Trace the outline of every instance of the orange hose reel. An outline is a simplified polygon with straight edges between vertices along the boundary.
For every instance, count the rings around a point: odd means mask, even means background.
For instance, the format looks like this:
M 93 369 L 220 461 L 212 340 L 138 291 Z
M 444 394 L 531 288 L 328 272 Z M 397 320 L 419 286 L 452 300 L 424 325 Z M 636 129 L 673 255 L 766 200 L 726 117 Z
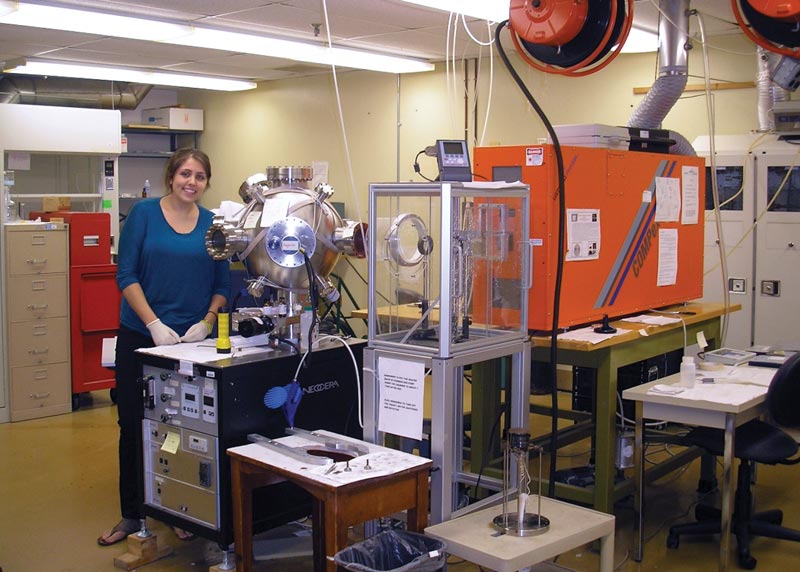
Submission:
M 547 73 L 579 77 L 601 70 L 616 58 L 630 30 L 633 18 L 633 0 L 627 0 L 628 11 L 625 0 L 544 0 L 512 0 L 510 8 L 509 28 L 513 42 L 521 58 L 537 70 Z
M 797 58 L 800 52 L 800 0 L 731 0 L 731 5 L 734 16 L 740 28 L 752 41 L 766 50 L 790 57 Z

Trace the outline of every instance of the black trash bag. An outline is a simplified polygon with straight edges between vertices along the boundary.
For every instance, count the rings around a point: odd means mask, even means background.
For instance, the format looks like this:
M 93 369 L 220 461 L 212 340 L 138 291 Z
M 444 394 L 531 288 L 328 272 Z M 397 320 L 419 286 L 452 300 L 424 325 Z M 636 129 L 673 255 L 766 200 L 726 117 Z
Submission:
M 348 570 L 359 572 L 433 572 L 442 568 L 446 557 L 445 552 L 446 546 L 442 541 L 417 533 L 400 530 L 387 530 L 356 544 L 350 546 L 338 552 L 333 558 L 336 563 Z

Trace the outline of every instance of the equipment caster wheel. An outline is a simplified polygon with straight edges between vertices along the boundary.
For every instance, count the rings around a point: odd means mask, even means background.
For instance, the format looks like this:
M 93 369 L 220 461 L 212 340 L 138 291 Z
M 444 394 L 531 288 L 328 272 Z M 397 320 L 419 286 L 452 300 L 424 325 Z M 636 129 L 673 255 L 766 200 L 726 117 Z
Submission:
M 112 388 L 111 390 L 110 388 L 110 398 L 112 402 L 112 403 L 117 404 L 117 390 L 116 388 Z
M 71 399 L 72 411 L 75 411 L 81 408 L 81 394 L 79 393 L 73 393 Z
M 672 549 L 677 549 L 679 545 L 679 535 L 671 533 L 667 536 L 666 544 L 667 548 Z

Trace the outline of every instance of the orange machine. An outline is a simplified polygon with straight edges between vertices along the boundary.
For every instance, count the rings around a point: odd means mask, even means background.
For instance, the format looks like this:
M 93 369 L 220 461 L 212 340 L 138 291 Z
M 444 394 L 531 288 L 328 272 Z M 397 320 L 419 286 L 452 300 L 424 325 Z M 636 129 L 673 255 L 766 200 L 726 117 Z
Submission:
M 703 284 L 704 212 L 704 159 L 693 157 L 602 148 L 563 146 L 566 193 L 565 255 L 558 328 L 596 322 L 606 315 L 616 317 L 701 297 Z M 552 145 L 475 148 L 473 169 L 478 180 L 521 181 L 530 185 L 531 199 L 530 233 L 533 244 L 533 286 L 529 292 L 529 330 L 551 330 L 556 280 L 559 202 L 555 153 Z M 509 308 L 493 308 L 495 315 L 517 311 Z M 493 299 L 476 290 L 474 300 Z M 476 289 L 487 288 L 481 281 L 476 279 Z

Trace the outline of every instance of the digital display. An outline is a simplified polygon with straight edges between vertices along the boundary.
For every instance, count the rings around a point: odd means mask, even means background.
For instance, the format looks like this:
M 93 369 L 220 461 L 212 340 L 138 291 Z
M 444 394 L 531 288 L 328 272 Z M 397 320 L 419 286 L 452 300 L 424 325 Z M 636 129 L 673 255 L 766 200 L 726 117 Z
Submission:
M 184 394 L 184 399 L 187 401 L 195 402 L 195 395 L 187 393 Z
M 442 143 L 443 149 L 445 154 L 452 155 L 464 155 L 464 150 L 461 142 L 455 141 L 443 141 Z
M 205 406 L 209 406 L 213 407 L 214 405 L 214 398 L 210 396 L 203 396 L 203 403 Z

